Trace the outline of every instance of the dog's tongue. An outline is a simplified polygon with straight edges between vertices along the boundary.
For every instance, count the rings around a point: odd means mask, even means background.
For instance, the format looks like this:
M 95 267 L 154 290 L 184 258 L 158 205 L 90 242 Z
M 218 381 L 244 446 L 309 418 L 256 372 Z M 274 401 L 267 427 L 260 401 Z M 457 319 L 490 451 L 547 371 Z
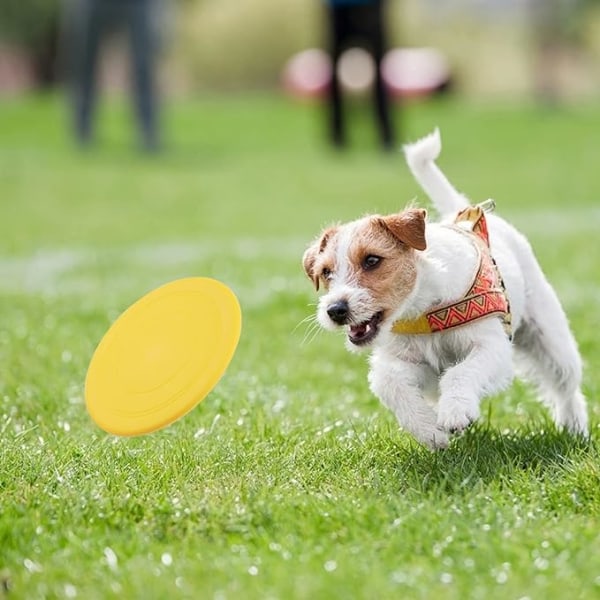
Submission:
M 366 335 L 367 331 L 369 327 L 368 323 L 362 323 L 364 324 L 354 325 L 349 328 L 349 332 L 352 338 L 360 338 Z

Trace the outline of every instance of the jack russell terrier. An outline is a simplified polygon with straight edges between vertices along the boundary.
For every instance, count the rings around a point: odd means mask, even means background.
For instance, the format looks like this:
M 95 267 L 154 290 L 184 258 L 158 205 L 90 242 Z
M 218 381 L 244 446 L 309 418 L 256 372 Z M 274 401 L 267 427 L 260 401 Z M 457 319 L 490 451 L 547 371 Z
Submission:
M 347 347 L 352 350 L 371 349 L 369 381 L 372 392 L 394 412 L 401 426 L 422 443 L 432 448 L 446 448 L 451 435 L 463 430 L 479 417 L 481 398 L 504 390 L 513 380 L 514 370 L 537 386 L 542 400 L 548 405 L 557 426 L 584 436 L 588 434 L 587 409 L 581 389 L 582 364 L 576 343 L 557 295 L 546 279 L 526 238 L 500 217 L 486 213 L 493 201 L 474 206 L 456 190 L 434 162 L 442 149 L 438 130 L 404 149 L 408 166 L 443 218 L 439 223 L 426 222 L 426 210 L 412 207 L 394 215 L 370 215 L 355 221 L 327 228 L 303 255 L 303 268 L 318 290 L 322 286 L 325 291 L 318 302 L 317 321 L 326 330 L 345 330 Z

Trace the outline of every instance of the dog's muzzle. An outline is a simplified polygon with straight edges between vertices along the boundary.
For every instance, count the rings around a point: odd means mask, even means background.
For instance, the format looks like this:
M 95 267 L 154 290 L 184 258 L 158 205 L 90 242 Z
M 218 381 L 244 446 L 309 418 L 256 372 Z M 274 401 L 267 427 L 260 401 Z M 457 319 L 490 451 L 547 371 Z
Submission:
M 363 346 L 369 344 L 377 335 L 379 331 L 379 326 L 383 318 L 383 311 L 379 311 L 366 321 L 349 326 L 348 338 L 353 345 L 357 346 Z
M 374 314 L 367 320 L 357 323 L 351 313 L 349 305 L 346 300 L 337 300 L 326 307 L 326 313 L 333 323 L 340 326 L 348 325 L 348 338 L 351 343 L 356 346 L 362 346 L 367 344 L 375 338 L 379 331 L 379 325 L 383 318 L 383 310 Z

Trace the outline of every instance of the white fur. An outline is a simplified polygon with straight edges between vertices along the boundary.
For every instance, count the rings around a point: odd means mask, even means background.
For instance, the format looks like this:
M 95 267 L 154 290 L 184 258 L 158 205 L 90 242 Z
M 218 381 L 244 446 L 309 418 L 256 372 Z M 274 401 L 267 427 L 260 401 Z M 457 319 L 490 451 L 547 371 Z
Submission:
M 416 317 L 432 306 L 456 300 L 468 287 L 477 266 L 477 252 L 465 235 L 439 223 L 426 223 L 427 250 L 417 253 L 417 277 L 414 289 L 398 309 L 381 323 L 379 333 L 371 344 L 369 383 L 372 390 L 395 414 L 400 424 L 421 442 L 433 448 L 446 447 L 452 433 L 463 429 L 478 418 L 480 401 L 484 397 L 504 390 L 514 377 L 513 356 L 521 374 L 537 385 L 542 399 L 550 408 L 556 425 L 574 433 L 587 435 L 588 428 L 586 403 L 580 389 L 582 373 L 581 360 L 564 312 L 555 293 L 542 272 L 525 237 L 496 215 L 487 215 L 491 251 L 503 278 L 510 303 L 514 336 L 512 344 L 506 334 L 499 318 L 485 318 L 457 328 L 433 334 L 399 335 L 390 330 L 395 319 Z M 453 219 L 456 212 L 468 206 L 468 200 L 457 192 L 434 162 L 442 148 L 438 130 L 405 149 L 406 160 L 416 179 L 430 197 L 443 219 Z M 328 317 L 326 307 L 339 298 L 346 298 L 359 322 L 373 314 L 373 299 L 350 278 L 344 266 L 353 227 L 350 223 L 338 248 L 336 260 L 339 268 L 327 294 L 321 297 L 318 313 L 319 322 L 330 330 L 338 327 Z
M 436 164 L 435 161 L 439 156 L 442 147 L 439 129 L 436 128 L 432 133 L 414 143 L 404 147 L 406 160 L 412 173 L 442 215 L 459 211 L 469 206 L 469 201 L 456 190 Z

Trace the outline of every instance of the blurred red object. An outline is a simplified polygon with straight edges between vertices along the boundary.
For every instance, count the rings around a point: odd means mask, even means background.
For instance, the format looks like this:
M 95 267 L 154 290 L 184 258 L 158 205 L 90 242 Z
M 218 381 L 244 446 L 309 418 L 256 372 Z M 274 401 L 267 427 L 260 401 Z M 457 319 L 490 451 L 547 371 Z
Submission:
M 431 95 L 447 89 L 451 82 L 451 69 L 445 56 L 436 48 L 398 48 L 390 50 L 383 59 L 381 68 L 384 82 L 393 97 L 417 97 Z M 283 88 L 292 96 L 308 98 L 321 98 L 325 95 L 332 76 L 332 60 L 326 52 L 317 48 L 311 48 L 300 52 L 291 57 L 284 67 L 282 75 Z M 364 51 L 357 49 L 349 49 L 343 58 L 340 75 L 343 88 L 352 93 L 362 93 L 373 81 L 372 71 L 374 65 L 365 65 Z
M 282 77 L 284 89 L 292 95 L 302 97 L 320 97 L 324 96 L 331 79 L 332 69 L 331 60 L 328 54 L 322 50 L 315 48 L 302 51 L 291 57 L 284 67 Z
M 398 97 L 416 97 L 430 95 L 447 89 L 451 82 L 451 71 L 448 61 L 441 52 L 433 48 L 422 47 L 424 48 L 399 48 L 391 50 L 386 54 L 382 62 L 382 75 L 387 87 L 392 95 Z

